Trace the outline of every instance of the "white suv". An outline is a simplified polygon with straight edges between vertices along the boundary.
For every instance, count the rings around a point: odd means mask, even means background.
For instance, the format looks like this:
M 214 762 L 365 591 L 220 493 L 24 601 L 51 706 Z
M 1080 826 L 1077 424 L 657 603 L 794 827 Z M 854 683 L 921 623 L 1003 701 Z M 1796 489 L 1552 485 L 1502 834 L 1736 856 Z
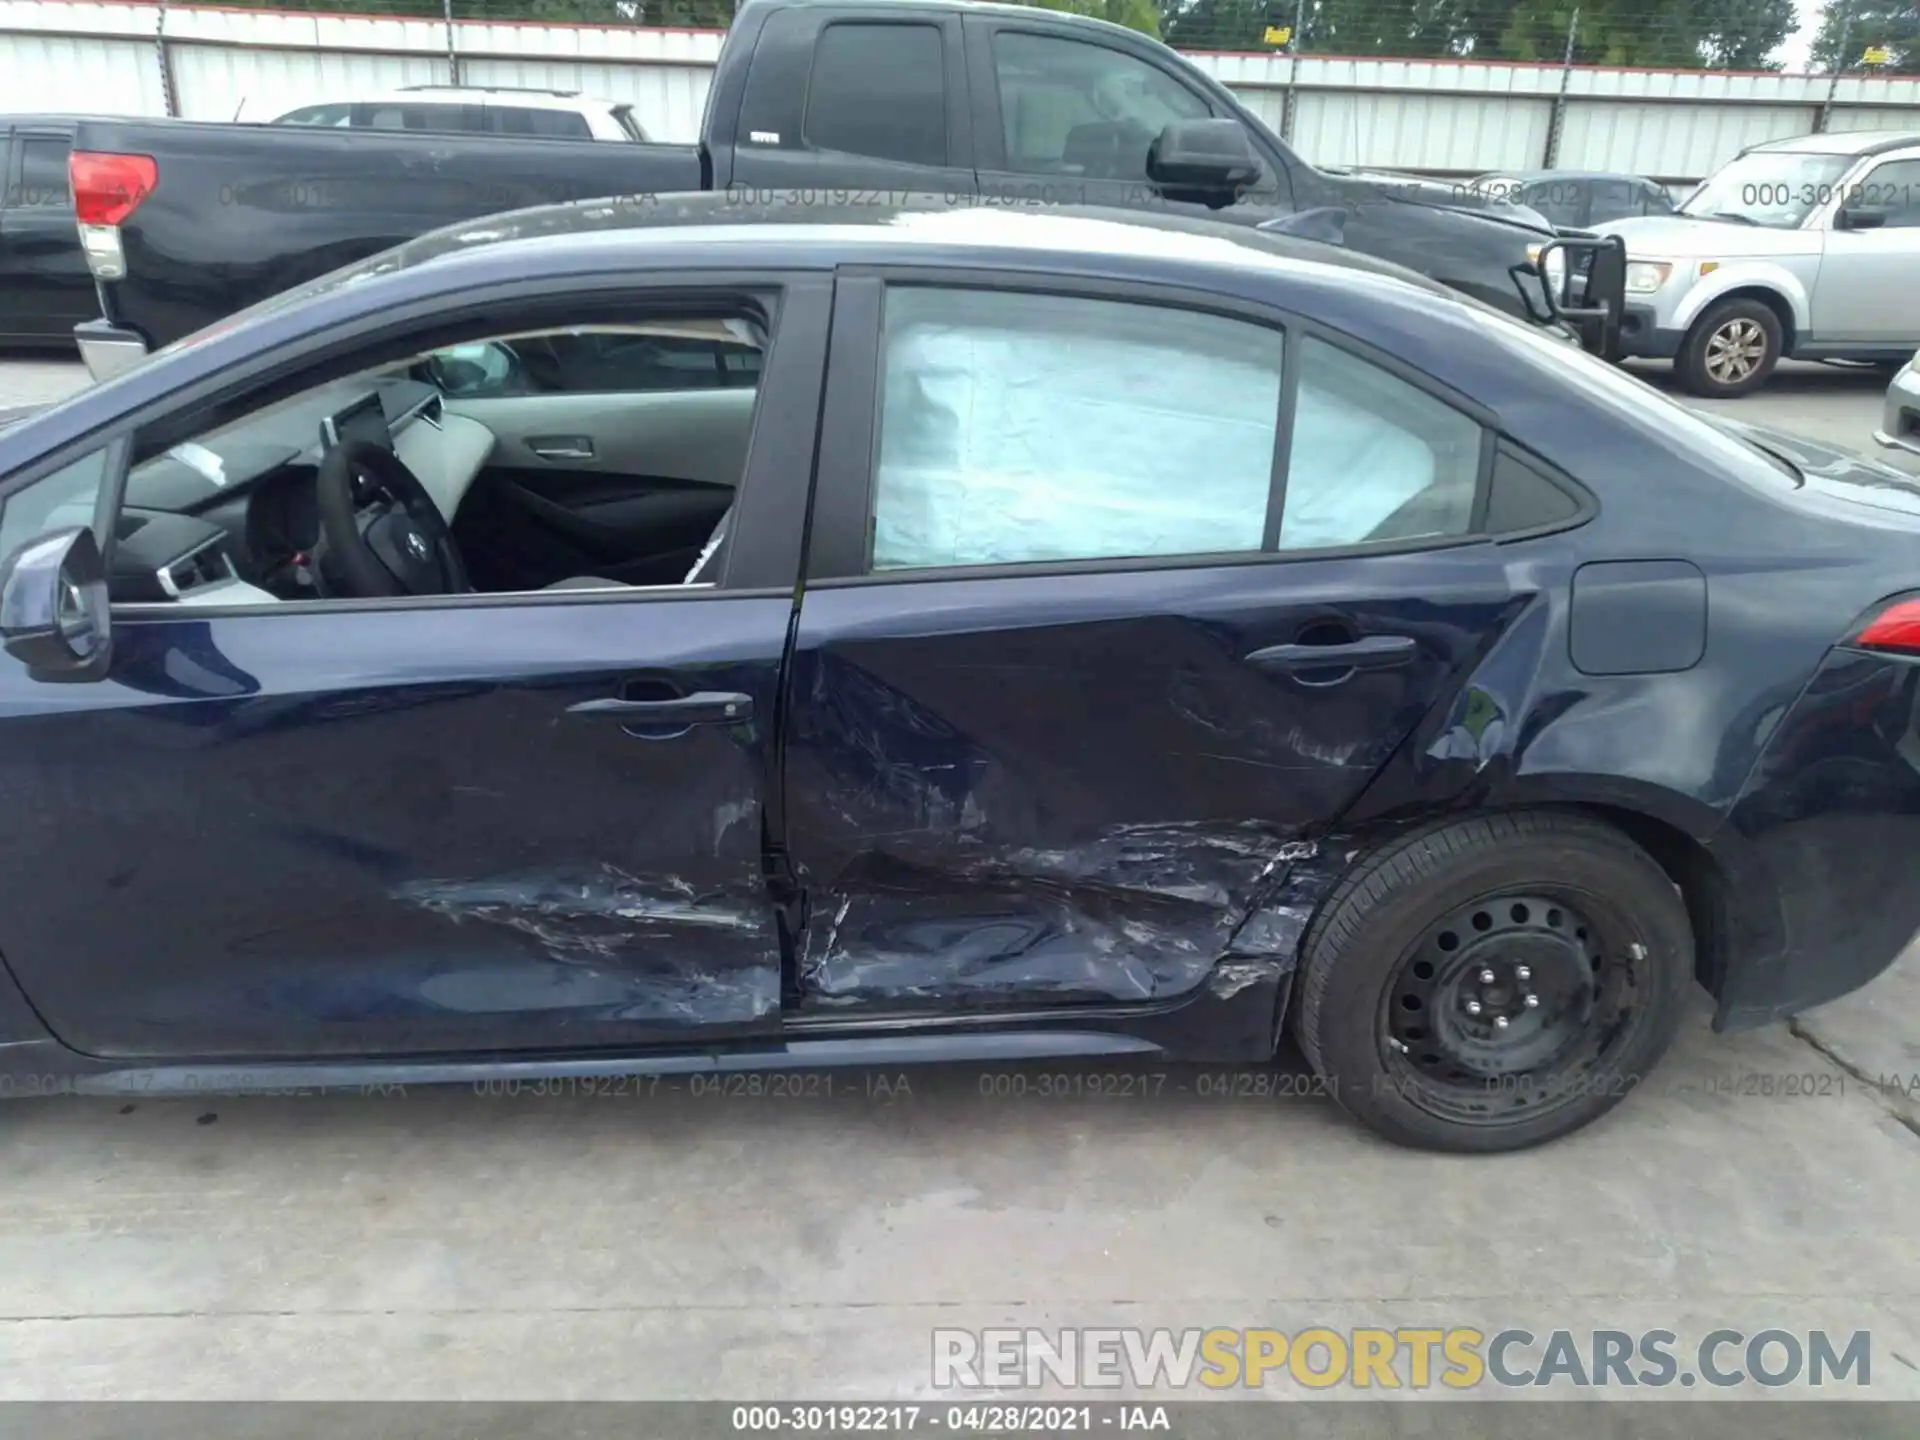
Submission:
M 582 97 L 575 92 L 417 86 L 337 100 L 307 102 L 289 109 L 284 100 L 246 98 L 236 112 L 235 121 L 363 129 L 396 130 L 647 143 L 648 138 L 627 104 Z
M 1869 362 L 1896 369 L 1920 343 L 1920 131 L 1815 134 L 1752 146 L 1709 178 L 1671 215 L 1616 220 L 1592 228 L 1625 239 L 1628 257 L 1621 345 L 1623 355 L 1671 358 L 1682 385 L 1698 395 L 1728 397 L 1758 389 L 1782 357 Z

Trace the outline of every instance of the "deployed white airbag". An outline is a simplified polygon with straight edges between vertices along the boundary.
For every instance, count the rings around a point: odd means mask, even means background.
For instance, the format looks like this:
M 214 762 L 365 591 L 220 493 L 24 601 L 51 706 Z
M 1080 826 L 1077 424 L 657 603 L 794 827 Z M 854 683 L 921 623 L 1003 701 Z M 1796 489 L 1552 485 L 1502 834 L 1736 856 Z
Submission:
M 1263 540 L 1279 410 L 1282 336 L 1262 326 L 1188 311 L 1067 297 L 898 289 L 888 299 L 882 412 L 875 486 L 874 569 L 1257 551 Z M 1417 436 L 1395 426 L 1333 372 L 1317 384 L 1310 368 L 1299 395 L 1281 544 L 1288 547 L 1353 544 L 1435 480 L 1434 454 Z

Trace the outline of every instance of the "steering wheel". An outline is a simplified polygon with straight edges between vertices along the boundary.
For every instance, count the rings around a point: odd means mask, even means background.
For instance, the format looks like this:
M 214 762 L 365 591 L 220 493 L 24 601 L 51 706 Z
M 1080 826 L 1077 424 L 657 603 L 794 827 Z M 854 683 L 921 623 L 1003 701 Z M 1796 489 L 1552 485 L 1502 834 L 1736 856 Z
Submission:
M 469 593 L 473 589 L 449 527 L 421 482 L 393 452 L 367 441 L 351 440 L 334 445 L 322 459 L 316 479 L 316 503 L 328 553 L 349 594 L 360 597 Z M 366 483 L 356 496 L 355 475 Z

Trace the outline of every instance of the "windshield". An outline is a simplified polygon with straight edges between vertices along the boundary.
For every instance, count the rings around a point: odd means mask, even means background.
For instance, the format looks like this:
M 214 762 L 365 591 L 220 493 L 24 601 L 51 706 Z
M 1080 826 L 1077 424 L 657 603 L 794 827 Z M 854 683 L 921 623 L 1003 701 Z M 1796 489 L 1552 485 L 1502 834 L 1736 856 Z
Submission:
M 1765 150 L 1742 155 L 1712 175 L 1680 206 L 1680 213 L 1693 217 L 1783 229 L 1798 228 L 1813 211 L 1835 195 L 1837 182 L 1856 161 L 1852 156 Z

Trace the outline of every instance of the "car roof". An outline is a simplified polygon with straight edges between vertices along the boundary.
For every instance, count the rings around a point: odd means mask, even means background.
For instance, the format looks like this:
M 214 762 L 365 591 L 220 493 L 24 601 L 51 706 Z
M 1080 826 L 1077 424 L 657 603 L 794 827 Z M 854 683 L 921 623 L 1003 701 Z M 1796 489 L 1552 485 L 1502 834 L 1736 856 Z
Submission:
M 1835 132 L 1789 137 L 1749 147 L 1750 152 L 1788 152 L 1863 156 L 1920 145 L 1920 130 L 1868 130 L 1849 132 Z
M 914 10 L 943 12 L 962 11 L 969 14 L 989 14 L 1017 20 L 1030 27 L 1046 26 L 1081 29 L 1091 27 L 1154 44 L 1164 44 L 1138 30 L 1084 14 L 988 0 L 881 0 L 887 10 L 905 12 Z M 767 9 L 847 8 L 847 0 L 743 0 L 735 12 L 735 25 L 752 12 Z
M 807 191 L 753 195 L 719 192 L 618 197 L 536 207 L 442 227 L 361 264 L 384 271 L 403 269 L 502 244 L 555 247 L 590 236 L 594 244 L 667 244 L 696 237 L 704 244 L 783 227 L 799 253 L 815 251 L 821 264 L 845 262 L 847 249 L 927 245 L 987 249 L 1023 249 L 1208 262 L 1255 269 L 1288 263 L 1351 272 L 1457 299 L 1457 293 L 1413 270 L 1327 244 L 1219 221 L 1101 206 L 987 206 L 931 194 L 893 196 L 888 203 L 815 203 Z

